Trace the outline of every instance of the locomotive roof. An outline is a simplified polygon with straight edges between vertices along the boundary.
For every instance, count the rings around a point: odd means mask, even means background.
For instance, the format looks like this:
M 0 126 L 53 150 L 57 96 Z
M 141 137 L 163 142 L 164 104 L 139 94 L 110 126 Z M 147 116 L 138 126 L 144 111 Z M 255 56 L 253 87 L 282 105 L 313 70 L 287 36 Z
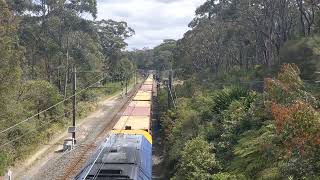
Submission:
M 141 160 L 144 152 L 140 152 L 145 148 L 146 142 L 151 147 L 150 143 L 146 140 L 144 135 L 138 134 L 122 134 L 120 130 L 119 133 L 111 134 L 109 138 L 104 142 L 103 146 L 92 158 L 85 169 L 82 172 L 76 179 L 82 179 L 91 166 L 95 159 L 96 160 L 89 173 L 86 179 L 91 179 L 97 174 L 99 174 L 96 179 L 114 179 L 134 179 L 134 177 L 137 177 L 142 161 Z M 99 158 L 97 158 L 100 151 L 101 151 Z

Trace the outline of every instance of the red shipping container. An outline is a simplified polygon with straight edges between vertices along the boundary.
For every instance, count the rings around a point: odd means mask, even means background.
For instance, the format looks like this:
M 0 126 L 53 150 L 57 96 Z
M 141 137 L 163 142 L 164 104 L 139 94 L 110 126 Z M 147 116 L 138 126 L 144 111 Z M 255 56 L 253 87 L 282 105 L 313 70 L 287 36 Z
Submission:
M 145 91 L 152 91 L 153 90 L 153 86 L 151 85 L 145 84 L 141 86 L 140 90 Z
M 149 107 L 129 107 L 131 106 L 127 107 L 123 114 L 123 116 L 150 116 L 151 110 L 151 108 Z

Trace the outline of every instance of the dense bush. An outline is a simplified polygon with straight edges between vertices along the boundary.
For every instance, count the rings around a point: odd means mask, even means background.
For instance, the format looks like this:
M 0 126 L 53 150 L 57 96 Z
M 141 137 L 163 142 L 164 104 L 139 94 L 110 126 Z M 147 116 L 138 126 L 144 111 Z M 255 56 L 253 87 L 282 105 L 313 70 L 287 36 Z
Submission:
M 319 101 L 309 92 L 300 78 L 300 70 L 294 64 L 285 64 L 275 79 L 266 79 L 265 93 L 260 93 L 233 86 L 224 88 L 220 90 L 209 91 L 205 88 L 202 89 L 198 87 L 191 97 L 184 96 L 178 99 L 178 105 L 176 109 L 172 109 L 162 116 L 162 126 L 164 133 L 166 152 L 166 160 L 169 171 L 169 177 L 176 179 L 228 179 L 316 179 L 320 177 L 319 157 L 315 154 L 319 153 L 320 143 L 320 116 L 317 110 Z
M 196 179 L 208 179 L 211 175 L 220 170 L 220 166 L 219 162 L 215 159 L 214 154 L 212 154 L 212 149 L 211 145 L 200 137 L 198 137 L 193 139 L 186 142 L 185 146 L 182 151 L 182 154 L 180 162 L 181 162 L 178 167 L 177 175 L 176 175 L 174 179 L 191 179 L 189 180 Z

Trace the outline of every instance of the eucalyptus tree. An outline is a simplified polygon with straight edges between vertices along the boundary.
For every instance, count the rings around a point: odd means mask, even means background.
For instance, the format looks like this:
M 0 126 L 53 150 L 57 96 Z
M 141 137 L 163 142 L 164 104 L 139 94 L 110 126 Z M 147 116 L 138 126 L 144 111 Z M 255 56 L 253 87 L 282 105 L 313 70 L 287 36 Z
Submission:
M 12 120 L 16 109 L 12 108 L 15 103 L 17 89 L 21 73 L 20 64 L 24 61 L 23 56 L 24 50 L 19 44 L 17 37 L 16 20 L 10 12 L 5 1 L 0 0 L 0 126 L 5 127 L 7 121 Z
M 174 54 L 176 46 L 176 40 L 168 39 L 166 39 L 158 46 L 154 48 L 154 60 L 153 64 L 154 68 L 161 71 L 164 70 L 168 70 L 172 69 L 174 58 Z
M 109 72 L 115 76 L 118 76 L 115 74 L 119 74 L 118 70 L 119 66 L 122 66 L 124 56 L 123 52 L 128 44 L 124 40 L 130 37 L 135 33 L 133 29 L 128 26 L 126 22 L 119 22 L 115 21 L 108 19 L 110 20 L 103 20 L 94 22 L 95 31 L 97 35 L 99 43 L 102 49 L 102 53 L 103 53 L 105 57 L 104 66 L 104 70 Z
M 126 54 L 129 60 L 136 64 L 137 68 L 140 69 L 151 69 L 153 68 L 154 56 L 154 49 L 144 48 L 140 50 L 139 49 L 135 49 L 131 51 L 127 51 Z
M 89 33 L 87 28 L 93 24 L 80 16 L 84 13 L 90 14 L 95 19 L 97 12 L 95 0 L 58 0 L 54 1 L 38 0 L 25 0 L 24 5 L 12 0 L 11 7 L 14 12 L 18 12 L 21 19 L 21 22 L 19 27 L 21 44 L 25 46 L 27 50 L 27 63 L 24 67 L 25 76 L 29 79 L 45 78 L 49 81 L 54 82 L 59 88 L 61 92 L 63 88 L 62 81 L 63 77 L 66 83 L 68 69 L 75 64 L 81 65 L 82 64 L 75 61 L 78 60 L 72 57 L 73 53 L 69 51 L 74 47 L 80 47 L 80 41 L 75 42 L 75 39 L 80 40 L 75 36 L 81 36 L 85 33 Z M 85 60 L 90 62 L 90 59 Z
M 11 12 L 9 11 L 7 3 L 3 0 L 0 0 L 0 124 L 1 130 L 8 127 L 13 124 L 16 120 L 20 112 L 20 106 L 16 102 L 16 95 L 21 74 L 20 64 L 24 61 L 23 56 L 24 50 L 19 44 L 17 36 L 17 31 L 16 27 L 17 22 Z M 1 149 L 0 152 L 0 176 L 4 173 L 6 166 L 10 165 L 10 160 L 9 153 Z M 1 134 L 0 143 L 2 144 L 6 142 L 7 140 L 6 134 Z
M 192 28 L 178 43 L 177 63 L 192 71 L 201 71 L 205 69 L 216 73 L 228 71 L 235 66 L 247 69 L 255 65 L 264 65 L 270 68 L 272 66 L 279 63 L 280 50 L 287 41 L 299 37 L 299 23 L 302 27 L 302 34 L 310 35 L 310 33 L 316 32 L 316 27 L 318 22 L 316 14 L 320 12 L 319 5 L 319 1 L 313 0 L 309 1 L 291 0 L 281 0 L 277 1 L 271 0 L 222 0 L 220 1 L 208 0 L 196 10 L 196 18 L 188 25 Z
M 296 4 L 298 8 L 299 12 L 299 16 L 300 32 L 303 36 L 310 36 L 315 27 L 316 23 L 316 18 L 317 14 L 316 14 L 320 9 L 320 1 L 318 0 L 296 0 Z

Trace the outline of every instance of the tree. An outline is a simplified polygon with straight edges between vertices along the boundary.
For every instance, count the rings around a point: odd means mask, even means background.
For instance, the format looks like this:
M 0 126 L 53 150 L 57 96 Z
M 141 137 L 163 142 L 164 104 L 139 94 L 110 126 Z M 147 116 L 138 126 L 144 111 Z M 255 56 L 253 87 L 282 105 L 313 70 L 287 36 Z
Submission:
M 20 63 L 23 62 L 23 48 L 19 44 L 17 37 L 16 21 L 10 12 L 8 8 L 7 4 L 4 0 L 0 0 L 0 126 L 2 130 L 12 124 L 15 120 L 20 109 L 16 102 L 16 94 L 18 85 L 20 81 L 21 74 Z M 4 174 L 5 168 L 11 163 L 11 158 L 8 152 L 1 150 L 0 153 L 0 175 Z M 7 140 L 2 133 L 0 140 L 1 144 Z
M 320 8 L 320 2 L 317 0 L 296 0 L 296 3 L 299 10 L 300 16 L 299 14 L 300 26 L 300 32 L 302 35 L 303 36 L 310 36 L 312 31 L 313 26 L 315 25 L 316 15 L 316 10 Z
M 43 80 L 39 80 L 37 81 L 29 81 L 22 85 L 22 86 L 19 91 L 19 96 L 18 100 L 19 102 L 24 104 L 26 108 L 25 108 L 30 114 L 30 115 L 38 113 L 54 105 L 60 101 L 61 101 L 61 97 L 57 88 L 48 82 Z M 56 107 L 47 112 L 43 113 L 46 118 L 49 114 L 51 117 L 60 112 L 61 114 L 61 108 L 57 107 Z M 40 116 L 37 117 L 40 118 Z
M 111 66 L 112 67 L 116 67 L 119 62 L 123 55 L 121 51 L 127 46 L 127 44 L 124 40 L 134 34 L 134 30 L 128 26 L 126 22 L 118 22 L 111 20 L 103 20 L 95 22 L 95 32 L 97 33 L 101 47 L 102 47 L 102 51 L 106 58 L 105 66 L 105 70 L 112 70 Z
M 96 0 L 81 0 L 65 1 L 67 0 L 49 1 L 42 0 L 40 1 L 27 1 L 23 7 L 17 6 L 19 4 L 12 2 L 11 5 L 12 11 L 17 12 L 21 20 L 19 28 L 19 32 L 21 43 L 27 48 L 26 56 L 27 60 L 23 67 L 24 72 L 28 72 L 24 75 L 31 79 L 46 78 L 47 81 L 54 82 L 58 87 L 60 91 L 66 93 L 67 79 L 69 79 L 69 71 L 71 67 L 77 65 L 81 67 L 82 63 L 77 61 L 78 59 L 70 52 L 72 48 L 77 48 L 81 42 L 74 40 L 80 40 L 79 36 L 85 36 L 91 33 L 91 39 L 93 38 L 92 27 L 93 25 L 91 21 L 83 19 L 80 15 L 83 13 L 91 14 L 94 19 L 97 13 L 96 6 Z M 91 61 L 85 56 L 81 56 L 82 60 Z
M 10 121 L 14 119 L 15 111 L 16 110 L 11 107 L 15 104 L 17 88 L 19 83 L 21 74 L 20 63 L 23 62 L 23 48 L 19 44 L 16 32 L 17 32 L 15 22 L 13 17 L 8 9 L 5 1 L 0 0 L 0 119 L 1 127 L 6 127 L 6 121 Z
M 172 68 L 173 64 L 173 58 L 176 45 L 176 41 L 174 40 L 169 39 L 165 40 L 158 46 L 154 48 L 154 60 L 153 64 L 154 68 L 161 71 L 165 70 L 169 70 Z
M 144 48 L 141 50 L 135 49 L 132 51 L 130 51 L 126 52 L 126 55 L 130 61 L 134 62 L 137 66 L 138 69 L 153 69 L 154 61 L 154 50 L 152 49 Z
M 260 65 L 267 66 L 270 70 L 272 66 L 279 65 L 279 57 L 281 49 L 288 40 L 296 39 L 299 35 L 299 30 L 296 25 L 300 23 L 305 27 L 301 28 L 309 35 L 316 32 L 317 17 L 315 14 L 320 13 L 319 1 L 281 0 L 277 1 L 269 0 L 246 0 L 216 1 L 208 0 L 195 11 L 197 15 L 189 25 L 192 29 L 186 33 L 182 39 L 178 41 L 178 49 L 175 57 L 177 66 L 189 73 L 196 72 L 214 73 L 217 75 L 233 70 L 236 66 L 247 69 Z M 299 13 L 301 18 L 303 19 L 299 21 Z

